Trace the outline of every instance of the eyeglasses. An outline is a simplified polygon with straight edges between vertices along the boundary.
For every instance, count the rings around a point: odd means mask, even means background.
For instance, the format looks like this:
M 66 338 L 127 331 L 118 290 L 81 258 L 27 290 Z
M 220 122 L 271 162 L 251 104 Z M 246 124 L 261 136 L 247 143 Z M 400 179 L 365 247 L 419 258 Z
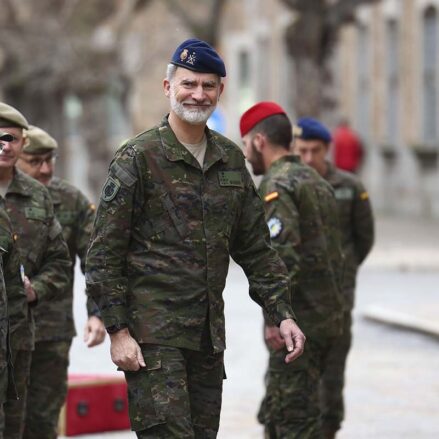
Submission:
M 45 163 L 48 165 L 52 165 L 56 162 L 57 154 L 50 154 L 52 155 L 42 158 L 33 158 L 29 159 L 22 157 L 19 158 L 24 161 L 34 168 L 39 168 Z

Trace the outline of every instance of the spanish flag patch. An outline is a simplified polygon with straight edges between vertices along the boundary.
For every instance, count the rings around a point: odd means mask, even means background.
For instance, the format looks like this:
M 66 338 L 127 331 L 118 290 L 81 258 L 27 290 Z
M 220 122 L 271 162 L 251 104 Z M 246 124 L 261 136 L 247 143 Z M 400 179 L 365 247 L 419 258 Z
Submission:
M 360 194 L 360 199 L 363 200 L 363 201 L 368 199 L 369 197 L 369 196 L 368 192 L 365 191 Z
M 269 202 L 278 198 L 279 197 L 279 193 L 277 192 L 272 192 L 268 194 L 264 197 L 264 201 L 266 202 Z

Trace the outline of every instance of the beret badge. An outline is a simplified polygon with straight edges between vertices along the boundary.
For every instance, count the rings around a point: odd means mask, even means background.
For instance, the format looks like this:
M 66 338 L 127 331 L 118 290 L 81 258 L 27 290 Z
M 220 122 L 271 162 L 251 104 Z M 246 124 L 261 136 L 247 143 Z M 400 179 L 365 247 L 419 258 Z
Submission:
M 183 61 L 185 61 L 187 59 L 188 55 L 188 50 L 186 49 L 184 49 L 181 54 L 180 56 L 180 60 Z

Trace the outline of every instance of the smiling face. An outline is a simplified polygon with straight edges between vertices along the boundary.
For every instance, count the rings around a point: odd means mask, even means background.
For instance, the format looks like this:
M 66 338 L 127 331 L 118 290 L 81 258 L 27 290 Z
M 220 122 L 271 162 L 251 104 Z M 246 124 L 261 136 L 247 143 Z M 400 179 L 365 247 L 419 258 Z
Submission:
M 23 129 L 16 127 L 2 127 L 1 130 L 3 132 L 12 135 L 13 139 L 10 141 L 2 141 L 3 147 L 2 151 L 0 154 L 0 169 L 8 169 L 12 168 L 15 164 L 22 150 L 24 144 Z
M 219 98 L 223 90 L 223 86 L 218 75 L 209 73 L 200 73 L 178 67 L 174 75 L 171 80 L 165 79 L 164 84 L 165 95 L 170 98 L 171 110 L 178 118 L 190 124 L 197 125 L 206 123 L 208 119 L 215 109 Z

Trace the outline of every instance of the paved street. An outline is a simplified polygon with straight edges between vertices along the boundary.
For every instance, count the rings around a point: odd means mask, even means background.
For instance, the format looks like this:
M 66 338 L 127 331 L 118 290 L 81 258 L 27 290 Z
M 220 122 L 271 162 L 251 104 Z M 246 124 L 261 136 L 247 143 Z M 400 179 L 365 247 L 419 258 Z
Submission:
M 436 417 L 439 404 L 439 339 L 398 329 L 366 320 L 362 317 L 362 311 L 375 304 L 385 307 L 403 307 L 407 312 L 422 307 L 435 306 L 439 292 L 439 271 L 430 266 L 417 267 L 415 256 L 407 250 L 382 268 L 378 260 L 385 260 L 385 249 L 395 249 L 396 245 L 385 243 L 377 247 L 377 258 L 373 256 L 360 275 L 355 315 L 354 346 L 349 360 L 347 382 L 347 419 L 338 439 L 359 439 L 363 438 L 386 439 L 431 439 L 439 437 L 439 422 Z M 226 365 L 227 379 L 224 389 L 223 409 L 219 439 L 246 439 L 262 437 L 261 429 L 254 418 L 263 392 L 263 376 L 267 357 L 261 336 L 262 321 L 259 308 L 248 297 L 246 280 L 239 267 L 232 263 L 225 292 L 227 337 Z M 77 336 L 72 349 L 71 371 L 86 373 L 110 373 L 115 371 L 109 359 L 108 344 L 88 351 Z M 84 300 L 81 293 L 82 280 L 79 276 L 76 287 L 75 310 L 78 327 L 82 329 L 84 318 Z M 88 439 L 135 438 L 131 432 L 82 436 Z M 434 266 L 439 260 L 432 260 Z M 420 258 L 424 263 L 428 258 Z M 408 262 L 401 266 L 400 261 Z M 423 254 L 420 246 L 418 252 Z

